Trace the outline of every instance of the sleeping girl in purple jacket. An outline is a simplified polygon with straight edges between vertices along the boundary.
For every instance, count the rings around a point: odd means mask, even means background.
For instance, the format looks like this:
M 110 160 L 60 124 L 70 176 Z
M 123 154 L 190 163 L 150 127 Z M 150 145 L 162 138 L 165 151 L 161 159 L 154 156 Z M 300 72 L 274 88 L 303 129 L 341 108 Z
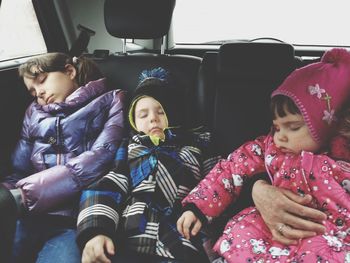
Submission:
M 12 160 L 13 172 L 2 181 L 2 192 L 7 187 L 18 203 L 19 218 L 16 231 L 11 262 L 30 262 L 34 260 L 38 262 L 80 262 L 80 253 L 75 244 L 75 232 L 76 210 L 78 206 L 80 192 L 90 184 L 110 169 L 115 152 L 121 141 L 124 129 L 124 115 L 123 110 L 124 92 L 116 89 L 108 92 L 106 82 L 96 64 L 90 59 L 83 57 L 70 57 L 61 53 L 50 53 L 29 60 L 19 68 L 19 74 L 24 80 L 25 85 L 30 93 L 35 99 L 26 110 L 20 139 L 14 151 Z

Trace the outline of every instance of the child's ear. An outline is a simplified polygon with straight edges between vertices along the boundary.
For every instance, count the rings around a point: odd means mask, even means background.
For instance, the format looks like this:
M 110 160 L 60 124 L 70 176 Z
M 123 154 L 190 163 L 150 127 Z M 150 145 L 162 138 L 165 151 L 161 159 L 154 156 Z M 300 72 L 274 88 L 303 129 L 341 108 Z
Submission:
M 76 69 L 73 65 L 69 64 L 66 64 L 65 67 L 65 72 L 73 81 L 75 78 L 77 73 Z

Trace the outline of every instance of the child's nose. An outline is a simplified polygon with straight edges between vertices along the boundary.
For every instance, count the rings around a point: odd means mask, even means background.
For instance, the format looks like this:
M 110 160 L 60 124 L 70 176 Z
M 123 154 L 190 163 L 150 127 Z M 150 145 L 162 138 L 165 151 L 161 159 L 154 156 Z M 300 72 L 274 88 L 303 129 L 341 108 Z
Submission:
M 286 142 L 288 139 L 286 135 L 283 131 L 279 131 L 281 132 L 278 132 L 277 137 L 278 140 L 282 142 Z
M 36 89 L 37 97 L 41 97 L 45 94 L 45 90 L 42 88 L 38 88 Z
M 158 120 L 158 116 L 155 114 L 151 114 L 150 118 L 151 122 L 156 122 Z

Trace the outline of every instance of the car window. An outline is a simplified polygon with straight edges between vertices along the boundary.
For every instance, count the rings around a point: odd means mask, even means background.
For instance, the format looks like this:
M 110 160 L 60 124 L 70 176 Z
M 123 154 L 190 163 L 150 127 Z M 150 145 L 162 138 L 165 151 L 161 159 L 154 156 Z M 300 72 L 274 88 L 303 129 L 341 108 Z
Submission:
M 38 21 L 34 11 L 33 5 L 31 0 L 1 0 L 0 17 L 0 35 L 1 39 L 0 44 L 0 61 L 4 61 L 43 53 L 47 52 L 47 50 L 44 39 L 42 35 Z
M 214 43 L 218 41 L 237 40 L 247 40 L 264 37 L 275 38 L 297 45 L 301 45 L 350 46 L 350 34 L 346 34 L 350 19 L 347 0 L 335 0 L 331 1 L 317 0 L 295 0 L 291 1 L 271 0 L 242 0 L 238 1 L 228 0 L 177 0 L 173 18 L 174 41 L 178 44 L 187 44 Z

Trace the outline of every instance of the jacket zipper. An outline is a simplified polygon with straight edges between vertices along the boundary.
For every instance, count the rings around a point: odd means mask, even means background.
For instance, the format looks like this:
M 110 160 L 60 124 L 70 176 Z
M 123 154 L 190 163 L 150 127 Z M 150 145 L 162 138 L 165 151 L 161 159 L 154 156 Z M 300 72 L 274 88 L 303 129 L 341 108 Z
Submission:
M 57 139 L 57 152 L 56 161 L 57 165 L 60 165 L 62 160 L 61 151 L 61 129 L 60 124 L 61 118 L 59 115 L 56 119 L 56 124 L 55 124 Z

